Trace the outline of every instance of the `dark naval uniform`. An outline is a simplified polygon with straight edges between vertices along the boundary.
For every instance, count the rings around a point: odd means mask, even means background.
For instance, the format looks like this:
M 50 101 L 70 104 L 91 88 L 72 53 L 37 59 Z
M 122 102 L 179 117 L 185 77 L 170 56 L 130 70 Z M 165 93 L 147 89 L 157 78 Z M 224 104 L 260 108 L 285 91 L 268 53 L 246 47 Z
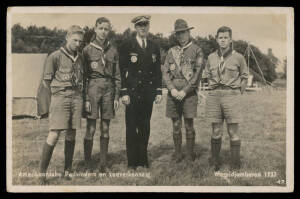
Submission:
M 147 149 L 150 132 L 150 121 L 152 112 L 153 102 L 156 96 L 162 94 L 162 80 L 160 54 L 159 46 L 147 39 L 147 45 L 145 49 L 140 46 L 135 37 L 124 42 L 121 47 L 120 52 L 121 87 L 120 95 L 122 96 L 129 95 L 130 99 L 130 104 L 126 108 L 126 145 L 128 161 L 128 166 L 134 168 L 138 166 L 144 166 L 148 167 Z

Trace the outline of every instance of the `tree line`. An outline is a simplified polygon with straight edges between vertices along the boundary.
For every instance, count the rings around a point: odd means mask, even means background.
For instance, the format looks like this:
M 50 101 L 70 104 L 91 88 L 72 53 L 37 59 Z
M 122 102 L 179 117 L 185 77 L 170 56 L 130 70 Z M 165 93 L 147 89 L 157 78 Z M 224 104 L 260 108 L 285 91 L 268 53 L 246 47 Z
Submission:
M 19 24 L 15 24 L 11 30 L 12 53 L 50 53 L 56 50 L 65 43 L 66 30 L 54 28 L 50 29 L 44 26 L 38 28 L 36 25 L 32 25 L 25 28 Z M 262 71 L 265 79 L 269 82 L 274 81 L 277 77 L 275 70 L 276 66 L 279 64 L 279 60 L 273 54 L 270 48 L 267 54 L 262 53 L 256 46 L 252 45 L 250 46 Z M 149 38 L 155 42 L 160 46 L 161 50 L 162 61 L 164 61 L 165 56 L 168 49 L 176 44 L 176 40 L 174 35 L 170 35 L 169 37 L 165 37 L 160 33 L 152 34 L 154 33 L 149 33 Z M 192 40 L 201 47 L 204 53 L 205 60 L 208 56 L 208 55 L 216 50 L 218 46 L 214 36 L 209 35 L 206 37 L 197 36 Z M 119 47 L 123 41 L 137 34 L 129 28 L 122 33 L 117 33 L 112 30 L 108 37 Z M 254 76 L 254 80 L 262 81 L 261 75 L 255 60 L 252 56 L 249 60 L 249 69 Z M 233 41 L 234 45 L 234 49 L 245 56 L 245 57 L 248 62 L 246 50 L 248 45 L 246 41 L 241 40 Z M 84 41 L 81 47 L 82 48 L 89 43 L 94 34 L 93 29 L 86 26 L 83 29 L 85 30 Z

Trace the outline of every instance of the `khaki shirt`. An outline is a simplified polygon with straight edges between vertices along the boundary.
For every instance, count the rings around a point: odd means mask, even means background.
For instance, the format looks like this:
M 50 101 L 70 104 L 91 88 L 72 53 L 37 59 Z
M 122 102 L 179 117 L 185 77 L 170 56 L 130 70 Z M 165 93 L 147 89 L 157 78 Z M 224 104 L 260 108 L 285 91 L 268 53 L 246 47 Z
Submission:
M 167 54 L 164 65 L 162 65 L 162 71 L 163 79 L 168 89 L 169 90 L 176 89 L 180 89 L 174 84 L 173 80 L 178 79 L 185 79 L 183 87 L 181 86 L 185 92 L 185 93 L 189 93 L 197 88 L 199 83 L 202 70 L 203 58 L 203 54 L 202 49 L 195 44 L 191 42 L 184 47 L 175 46 L 170 49 Z
M 85 63 L 84 65 L 86 73 L 85 79 L 85 99 L 88 100 L 87 89 L 89 80 L 97 78 L 106 78 L 111 79 L 114 85 L 114 89 L 115 100 L 119 100 L 119 94 L 121 86 L 120 78 L 119 59 L 118 53 L 116 48 L 108 42 L 103 46 L 102 46 L 95 40 L 92 42 L 83 49 L 83 55 L 85 59 Z
M 81 90 L 83 87 L 83 56 L 79 53 L 74 57 L 68 53 L 65 47 L 61 47 L 60 49 L 54 52 L 47 57 L 45 63 L 44 70 L 43 79 L 51 82 L 50 85 L 52 93 L 57 91 L 62 90 L 67 87 L 79 88 Z
M 226 86 L 233 88 L 240 88 L 242 79 L 248 79 L 247 65 L 244 56 L 239 53 L 231 50 L 222 57 L 218 49 L 218 51 L 210 54 L 205 67 L 204 72 L 202 77 L 208 79 L 209 87 L 213 89 L 221 85 Z

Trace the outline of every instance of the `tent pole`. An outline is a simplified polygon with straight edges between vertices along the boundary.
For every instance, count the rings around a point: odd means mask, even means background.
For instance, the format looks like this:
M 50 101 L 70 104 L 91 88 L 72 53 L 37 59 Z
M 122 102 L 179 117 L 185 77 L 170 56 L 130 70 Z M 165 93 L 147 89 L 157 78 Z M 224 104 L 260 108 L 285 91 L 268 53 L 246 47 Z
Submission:
M 252 49 L 250 48 L 252 47 L 249 47 L 251 51 L 257 65 L 262 76 L 262 78 L 265 84 L 267 84 L 267 83 L 265 79 L 262 71 L 255 56 Z

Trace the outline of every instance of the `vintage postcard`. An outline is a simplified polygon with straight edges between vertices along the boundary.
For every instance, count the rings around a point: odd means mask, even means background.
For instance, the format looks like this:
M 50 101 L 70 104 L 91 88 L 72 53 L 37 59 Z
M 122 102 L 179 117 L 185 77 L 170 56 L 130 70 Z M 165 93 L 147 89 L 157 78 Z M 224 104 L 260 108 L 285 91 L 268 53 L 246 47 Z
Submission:
M 293 192 L 294 188 L 294 9 L 286 7 L 106 7 L 9 7 L 7 11 L 7 130 L 7 192 Z

